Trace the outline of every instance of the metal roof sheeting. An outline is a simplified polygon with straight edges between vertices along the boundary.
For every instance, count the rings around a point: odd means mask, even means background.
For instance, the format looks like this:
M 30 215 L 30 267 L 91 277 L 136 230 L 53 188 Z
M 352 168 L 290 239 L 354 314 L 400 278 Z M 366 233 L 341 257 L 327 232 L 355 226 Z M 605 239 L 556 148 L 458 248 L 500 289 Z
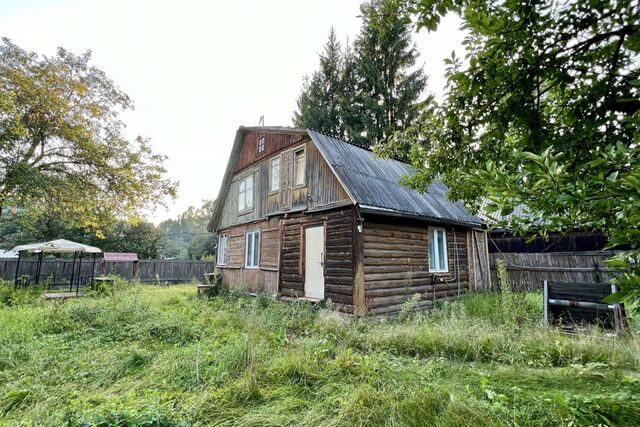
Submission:
M 347 191 L 359 205 L 366 207 L 369 212 L 379 210 L 381 214 L 395 213 L 410 217 L 425 217 L 434 219 L 471 225 L 481 225 L 481 219 L 470 214 L 461 203 L 449 201 L 446 197 L 447 187 L 436 179 L 425 193 L 421 193 L 400 184 L 401 178 L 412 174 L 411 166 L 398 160 L 377 158 L 371 151 L 313 130 L 307 130 L 310 136 L 331 167 L 335 172 Z

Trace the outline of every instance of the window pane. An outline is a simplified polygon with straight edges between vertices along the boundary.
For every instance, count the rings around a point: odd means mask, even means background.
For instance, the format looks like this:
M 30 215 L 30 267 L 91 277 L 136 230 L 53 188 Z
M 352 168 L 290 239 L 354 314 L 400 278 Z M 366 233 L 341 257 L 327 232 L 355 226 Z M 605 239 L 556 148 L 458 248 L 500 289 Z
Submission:
M 273 159 L 271 163 L 271 191 L 275 191 L 279 190 L 280 182 L 280 160 L 278 157 L 277 159 Z
M 217 263 L 220 264 L 224 264 L 224 255 L 226 243 L 226 236 L 222 235 L 218 237 L 220 238 L 219 239 L 217 251 Z
M 244 192 L 239 192 L 238 204 L 239 210 L 243 210 L 245 207 Z
M 259 264 L 260 240 L 260 234 L 255 232 L 254 236 L 254 240 L 253 261 L 253 266 L 258 266 Z
M 433 236 L 429 236 L 429 247 L 428 251 L 429 265 L 429 269 L 431 270 L 435 270 L 436 266 L 435 261 L 436 257 L 434 248 L 435 248 Z
M 305 182 L 305 152 L 302 150 L 295 153 L 294 166 L 295 164 L 295 185 L 303 185 Z
M 246 255 L 245 264 L 248 268 L 249 267 L 251 266 L 251 262 L 253 258 L 253 235 L 250 233 L 246 235 Z
M 253 206 L 253 192 L 254 188 L 253 181 L 253 175 L 250 175 L 250 176 L 246 178 L 246 194 L 245 196 L 247 209 L 248 208 Z
M 438 269 L 442 270 L 446 269 L 445 259 L 446 255 L 445 242 L 444 233 L 441 229 L 437 231 L 438 257 Z

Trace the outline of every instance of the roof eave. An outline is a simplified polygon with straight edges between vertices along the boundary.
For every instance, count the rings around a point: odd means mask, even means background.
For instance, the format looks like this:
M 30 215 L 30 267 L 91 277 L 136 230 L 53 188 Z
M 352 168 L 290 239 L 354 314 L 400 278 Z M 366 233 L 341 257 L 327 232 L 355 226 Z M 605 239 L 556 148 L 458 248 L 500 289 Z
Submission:
M 482 223 L 467 222 L 458 220 L 427 216 L 414 213 L 400 211 L 368 205 L 359 205 L 360 211 L 365 214 L 371 214 L 402 218 L 407 218 L 445 225 L 445 224 L 462 226 L 468 228 L 482 229 Z

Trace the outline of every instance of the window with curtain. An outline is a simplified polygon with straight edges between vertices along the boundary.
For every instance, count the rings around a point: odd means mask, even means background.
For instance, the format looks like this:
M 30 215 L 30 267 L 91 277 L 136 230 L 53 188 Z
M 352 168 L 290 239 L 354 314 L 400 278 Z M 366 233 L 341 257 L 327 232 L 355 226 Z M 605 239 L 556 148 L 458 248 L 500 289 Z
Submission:
M 218 243 L 216 255 L 217 263 L 217 265 L 225 265 L 225 254 L 227 243 L 227 234 L 223 234 L 218 236 Z
M 246 233 L 245 250 L 245 268 L 259 268 L 260 246 L 260 231 L 252 231 Z
M 305 151 L 306 150 L 302 149 L 294 152 L 294 185 L 296 186 L 305 185 Z
M 271 160 L 271 174 L 270 191 L 273 192 L 279 191 L 280 187 L 280 158 L 278 157 Z
M 448 272 L 446 241 L 446 233 L 444 229 L 440 228 L 429 228 L 429 235 L 428 253 L 429 261 L 429 272 Z

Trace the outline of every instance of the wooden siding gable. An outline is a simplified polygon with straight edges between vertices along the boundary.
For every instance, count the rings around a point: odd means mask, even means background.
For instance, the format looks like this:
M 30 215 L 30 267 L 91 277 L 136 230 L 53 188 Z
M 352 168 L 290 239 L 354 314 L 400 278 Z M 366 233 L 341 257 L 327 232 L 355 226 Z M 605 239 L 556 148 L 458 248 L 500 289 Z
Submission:
M 211 231 L 268 218 L 275 215 L 304 211 L 314 212 L 354 204 L 353 199 L 317 146 L 309 137 L 306 130 L 281 128 L 245 128 L 241 127 L 238 131 L 217 200 L 221 202 L 216 205 L 209 227 Z M 254 173 L 254 208 L 243 213 L 238 212 L 238 184 L 250 173 Z M 295 167 L 292 153 L 304 148 L 305 174 L 304 183 L 296 186 L 294 181 Z M 270 191 L 270 174 L 271 160 L 280 156 L 280 185 L 278 191 Z M 258 152 L 258 140 L 265 135 L 264 151 Z

